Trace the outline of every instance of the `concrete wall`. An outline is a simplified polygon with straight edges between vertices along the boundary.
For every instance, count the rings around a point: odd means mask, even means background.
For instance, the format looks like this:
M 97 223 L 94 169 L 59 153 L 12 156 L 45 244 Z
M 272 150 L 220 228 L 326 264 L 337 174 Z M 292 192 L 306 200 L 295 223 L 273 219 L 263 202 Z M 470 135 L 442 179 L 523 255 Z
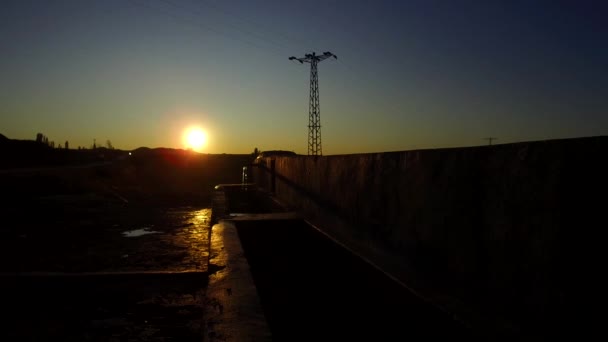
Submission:
M 296 209 L 314 216 L 321 208 L 349 223 L 352 235 L 366 236 L 397 255 L 401 263 L 413 266 L 426 287 L 460 301 L 465 306 L 489 316 L 503 318 L 505 326 L 531 334 L 546 335 L 553 325 L 567 322 L 572 317 L 580 287 L 590 276 L 583 273 L 579 265 L 589 264 L 587 239 L 591 239 L 605 224 L 605 200 L 608 170 L 607 166 L 608 136 L 462 148 L 316 157 L 268 157 L 255 172 L 254 179 L 261 186 L 271 190 L 270 166 L 274 158 L 276 172 L 275 191 L 277 197 Z

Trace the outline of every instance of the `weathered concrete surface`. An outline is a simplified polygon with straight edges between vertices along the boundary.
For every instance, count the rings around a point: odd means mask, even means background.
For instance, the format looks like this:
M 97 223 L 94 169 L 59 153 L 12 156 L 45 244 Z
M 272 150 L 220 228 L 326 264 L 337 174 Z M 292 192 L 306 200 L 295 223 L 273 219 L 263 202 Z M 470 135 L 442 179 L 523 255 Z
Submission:
M 0 281 L 1 307 L 0 340 L 7 341 L 201 341 L 206 332 L 203 315 L 206 302 L 205 291 L 208 279 L 209 236 L 211 209 L 188 207 L 153 207 L 131 204 L 127 206 L 93 196 L 52 196 L 34 206 L 4 205 L 0 228 Z M 128 237 L 123 233 L 147 228 L 146 235 Z
M 251 276 L 249 265 L 246 259 L 235 226 L 229 221 L 222 221 L 212 227 L 211 236 L 211 252 L 209 269 L 216 272 L 209 275 L 209 283 L 207 288 L 205 318 L 207 330 L 204 341 L 271 341 L 271 335 L 260 303 L 255 285 Z
M 167 341 L 171 340 L 188 341 L 201 341 L 206 328 L 203 324 L 203 315 L 207 277 L 206 273 L 192 273 L 168 274 L 157 273 L 127 274 L 100 274 L 60 276 L 36 275 L 13 277 L 1 277 L 0 290 L 2 297 L 0 332 L 0 340 L 5 341 Z
M 21 208 L 15 213 L 6 213 L 3 217 L 4 221 L 0 230 L 3 237 L 0 241 L 0 273 L 101 273 L 161 271 L 177 272 L 181 271 L 206 272 L 208 261 L 209 232 L 212 213 L 210 209 L 187 207 L 162 208 L 152 207 L 118 206 L 110 208 L 97 204 L 89 206 L 83 204 L 80 197 L 76 197 L 73 207 L 64 203 L 68 201 L 55 199 L 58 204 L 53 203 L 53 210 L 39 212 L 32 208 Z M 133 231 L 150 233 L 139 236 L 127 237 Z M 59 204 L 64 204 L 62 208 L 58 208 Z
M 608 137 L 596 137 L 463 148 L 320 157 L 273 157 L 276 171 L 275 196 L 292 208 L 300 210 L 314 222 L 373 255 L 385 255 L 377 259 L 400 270 L 403 279 L 413 287 L 479 328 L 522 336 L 546 336 L 563 334 L 568 329 L 576 330 L 578 294 L 583 284 L 594 276 L 582 272 L 578 265 L 587 265 L 595 259 L 588 258 L 586 238 L 592 238 L 597 222 L 604 222 L 602 200 L 608 190 L 606 178 L 608 171 L 605 155 L 608 145 Z M 271 191 L 271 158 L 263 160 L 266 166 L 255 169 L 254 182 Z
M 441 341 L 445 340 L 464 341 L 477 341 L 477 336 L 445 314 L 420 299 L 349 251 L 341 247 L 305 222 L 297 219 L 278 220 L 234 221 L 254 279 L 274 341 Z

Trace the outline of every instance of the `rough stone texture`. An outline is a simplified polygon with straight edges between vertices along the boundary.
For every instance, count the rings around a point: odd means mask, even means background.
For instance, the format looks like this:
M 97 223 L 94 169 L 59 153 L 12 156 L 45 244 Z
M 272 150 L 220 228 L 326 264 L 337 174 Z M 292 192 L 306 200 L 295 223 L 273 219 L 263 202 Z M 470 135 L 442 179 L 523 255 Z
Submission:
M 275 194 L 282 201 L 313 216 L 318 216 L 321 209 L 350 224 L 352 236 L 366 236 L 398 255 L 401 263 L 413 266 L 428 288 L 462 302 L 464 306 L 495 318 L 503 328 L 533 336 L 561 333 L 555 327 L 572 326 L 582 284 L 591 280 L 593 273 L 585 273 L 581 268 L 592 260 L 586 240 L 593 237 L 599 223 L 604 222 L 602 199 L 608 190 L 606 178 L 608 171 L 605 155 L 608 145 L 608 137 L 585 138 L 530 142 L 478 147 L 316 157 L 274 157 L 276 174 Z M 270 158 L 266 158 L 255 170 L 254 179 L 261 187 L 271 190 Z

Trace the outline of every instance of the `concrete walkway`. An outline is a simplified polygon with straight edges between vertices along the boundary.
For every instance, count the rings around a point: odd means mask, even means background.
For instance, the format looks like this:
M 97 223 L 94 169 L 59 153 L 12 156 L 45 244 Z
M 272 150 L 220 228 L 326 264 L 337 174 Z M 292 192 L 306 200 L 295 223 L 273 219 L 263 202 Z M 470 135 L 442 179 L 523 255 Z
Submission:
M 311 224 L 296 212 L 263 212 L 258 203 L 250 203 L 254 213 L 232 213 L 228 204 L 231 196 L 242 197 L 235 188 L 219 196 L 224 215 L 211 231 L 208 300 L 205 315 L 208 332 L 206 341 L 275 340 L 273 341 L 344 339 L 368 338 L 372 340 L 394 337 L 419 339 L 434 338 L 463 338 L 470 341 L 477 338 L 471 331 L 409 289 L 403 282 L 369 258 L 370 254 L 356 244 L 357 240 L 330 233 Z M 276 201 L 272 208 L 281 207 Z M 245 208 L 240 200 L 239 209 Z M 382 260 L 376 256 L 370 255 L 377 260 Z
M 210 275 L 206 294 L 207 302 L 204 316 L 207 329 L 205 341 L 271 341 L 271 335 L 258 296 L 256 287 L 251 276 L 250 268 L 245 256 L 234 224 L 229 221 L 223 220 L 212 227 L 209 265 Z

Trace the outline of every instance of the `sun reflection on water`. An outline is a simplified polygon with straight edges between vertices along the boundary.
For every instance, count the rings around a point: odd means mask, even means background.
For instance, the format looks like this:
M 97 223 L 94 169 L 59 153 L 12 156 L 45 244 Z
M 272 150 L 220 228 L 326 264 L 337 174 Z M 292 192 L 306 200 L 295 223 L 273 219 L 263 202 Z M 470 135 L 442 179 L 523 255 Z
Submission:
M 180 272 L 207 272 L 210 244 L 210 238 L 212 210 L 209 208 L 173 207 L 162 210 L 145 211 L 141 213 L 122 227 L 118 224 L 114 225 L 124 239 L 114 253 L 120 259 L 112 264 L 113 270 L 117 269 L 133 271 L 138 270 Z
M 209 235 L 210 229 L 211 209 L 207 208 L 199 210 L 191 211 L 185 215 L 184 220 L 186 224 L 184 231 L 186 240 L 188 244 L 188 251 L 190 259 L 200 261 L 196 263 L 196 268 L 198 269 L 206 266 L 207 262 L 205 262 L 209 255 Z

